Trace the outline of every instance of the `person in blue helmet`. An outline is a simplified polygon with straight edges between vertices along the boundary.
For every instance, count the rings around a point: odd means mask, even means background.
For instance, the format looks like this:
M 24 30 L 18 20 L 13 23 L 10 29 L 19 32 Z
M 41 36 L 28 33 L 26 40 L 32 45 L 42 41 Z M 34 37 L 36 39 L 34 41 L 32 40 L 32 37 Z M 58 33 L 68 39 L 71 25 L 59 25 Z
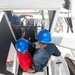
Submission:
M 21 25 L 21 21 L 19 17 L 15 15 L 13 15 L 11 19 L 11 24 L 15 35 L 17 40 L 22 37 L 22 38 L 25 37 L 25 31 L 23 30 L 21 30 L 20 25 Z
M 30 15 L 22 15 L 18 17 L 19 16 L 13 15 L 11 19 L 11 25 L 12 27 L 17 40 L 22 37 L 23 38 L 27 39 L 28 40 L 32 43 L 36 42 L 37 40 L 36 41 L 35 36 L 34 29 L 28 29 L 30 28 L 24 29 L 23 28 L 21 29 L 20 25 L 21 27 L 21 22 L 20 18 L 24 17 L 25 16 L 32 16 Z
M 52 43 L 50 43 L 51 41 L 51 35 L 49 31 L 45 29 L 44 29 L 40 31 L 37 36 L 39 45 L 40 45 L 40 49 L 35 52 L 33 57 L 33 61 L 35 66 L 36 73 L 38 71 L 43 71 L 43 68 L 47 65 L 48 61 L 52 55 L 56 56 L 60 56 L 61 54 L 61 53 L 56 46 Z
M 23 38 L 19 38 L 21 39 L 18 39 L 16 43 L 16 47 L 17 55 L 20 66 L 23 71 L 31 73 L 32 71 L 32 73 L 36 71 L 35 70 L 33 67 L 33 60 L 32 56 L 29 51 L 28 49 L 29 45 L 29 41 Z

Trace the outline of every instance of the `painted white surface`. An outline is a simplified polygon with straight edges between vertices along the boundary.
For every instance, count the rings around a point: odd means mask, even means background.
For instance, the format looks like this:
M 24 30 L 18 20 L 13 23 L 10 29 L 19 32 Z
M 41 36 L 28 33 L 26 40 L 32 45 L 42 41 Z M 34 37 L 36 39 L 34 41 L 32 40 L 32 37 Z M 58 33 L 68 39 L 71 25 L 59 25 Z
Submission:
M 51 67 L 52 65 L 52 75 L 70 75 L 70 74 L 67 64 L 65 60 L 62 56 L 58 56 L 60 57 L 51 57 L 52 63 Z M 58 62 L 62 62 L 59 64 L 55 64 Z
M 52 10 L 54 9 L 55 10 L 60 8 L 62 4 L 63 0 L 0 0 L 0 9 L 3 10 L 9 9 L 7 10 L 14 9 L 51 9 L 49 10 L 53 9 Z
M 11 42 L 9 51 L 8 55 L 7 62 L 13 61 L 13 65 L 8 67 L 6 67 L 8 71 L 14 73 L 12 74 L 17 74 L 18 70 L 19 63 L 18 63 L 17 59 L 16 50 L 12 42 Z
M 7 61 L 14 61 L 14 56 L 16 52 L 15 48 L 12 42 L 11 42 L 9 51 Z
M 72 4 L 71 5 L 72 17 L 73 28 L 74 34 L 75 32 L 75 0 L 71 0 L 72 2 L 71 1 Z
M 63 47 L 75 50 L 75 34 L 73 33 L 53 33 L 52 36 L 52 42 L 57 45 L 59 45 Z
M 23 74 L 21 75 L 44 75 L 44 72 L 37 72 L 32 74 L 30 73 L 23 72 Z
M 0 12 L 0 22 L 1 22 L 4 12 Z
M 71 0 L 71 5 L 72 17 L 73 18 L 75 19 L 75 0 Z

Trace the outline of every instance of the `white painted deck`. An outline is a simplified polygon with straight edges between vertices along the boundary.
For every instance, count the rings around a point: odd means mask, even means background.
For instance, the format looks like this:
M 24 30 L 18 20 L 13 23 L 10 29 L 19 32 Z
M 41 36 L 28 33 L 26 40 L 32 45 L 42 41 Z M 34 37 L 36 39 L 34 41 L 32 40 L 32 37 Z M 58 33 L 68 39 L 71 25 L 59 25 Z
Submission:
M 44 75 L 44 72 L 38 72 L 33 74 L 29 73 L 24 73 L 21 75 Z

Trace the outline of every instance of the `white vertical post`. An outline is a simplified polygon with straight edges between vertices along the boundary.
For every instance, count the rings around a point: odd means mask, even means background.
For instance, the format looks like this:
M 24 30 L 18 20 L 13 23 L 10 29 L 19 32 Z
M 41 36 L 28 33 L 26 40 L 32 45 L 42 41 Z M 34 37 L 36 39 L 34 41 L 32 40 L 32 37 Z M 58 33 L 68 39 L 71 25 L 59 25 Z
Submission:
M 52 70 L 51 65 L 51 61 L 49 59 L 48 63 L 49 75 L 52 75 Z
M 71 4 L 71 5 L 72 17 L 73 28 L 74 34 L 75 32 L 75 0 L 70 0 L 72 1 Z
M 52 25 L 51 32 L 52 34 L 54 31 L 54 27 L 55 29 L 56 24 L 60 11 L 61 10 L 57 10 L 55 13 L 55 14 Z
M 14 56 L 14 60 L 12 72 L 13 74 L 17 74 L 18 72 L 19 63 L 17 61 L 17 56 L 15 52 Z

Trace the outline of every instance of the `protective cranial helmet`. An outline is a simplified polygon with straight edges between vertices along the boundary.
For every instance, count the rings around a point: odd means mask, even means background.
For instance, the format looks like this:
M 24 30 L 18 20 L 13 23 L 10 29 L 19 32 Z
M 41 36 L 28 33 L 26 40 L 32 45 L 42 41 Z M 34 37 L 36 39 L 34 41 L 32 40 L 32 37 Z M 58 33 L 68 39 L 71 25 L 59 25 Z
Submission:
M 45 43 L 47 44 L 51 42 L 51 35 L 49 31 L 45 29 L 41 30 L 38 34 L 37 37 L 40 42 Z
M 21 25 L 21 21 L 19 17 L 15 15 L 13 17 L 12 15 L 11 24 L 20 25 Z
M 17 51 L 22 53 L 26 51 L 27 50 L 29 45 L 29 41 L 23 38 L 20 38 L 16 43 L 16 49 Z

